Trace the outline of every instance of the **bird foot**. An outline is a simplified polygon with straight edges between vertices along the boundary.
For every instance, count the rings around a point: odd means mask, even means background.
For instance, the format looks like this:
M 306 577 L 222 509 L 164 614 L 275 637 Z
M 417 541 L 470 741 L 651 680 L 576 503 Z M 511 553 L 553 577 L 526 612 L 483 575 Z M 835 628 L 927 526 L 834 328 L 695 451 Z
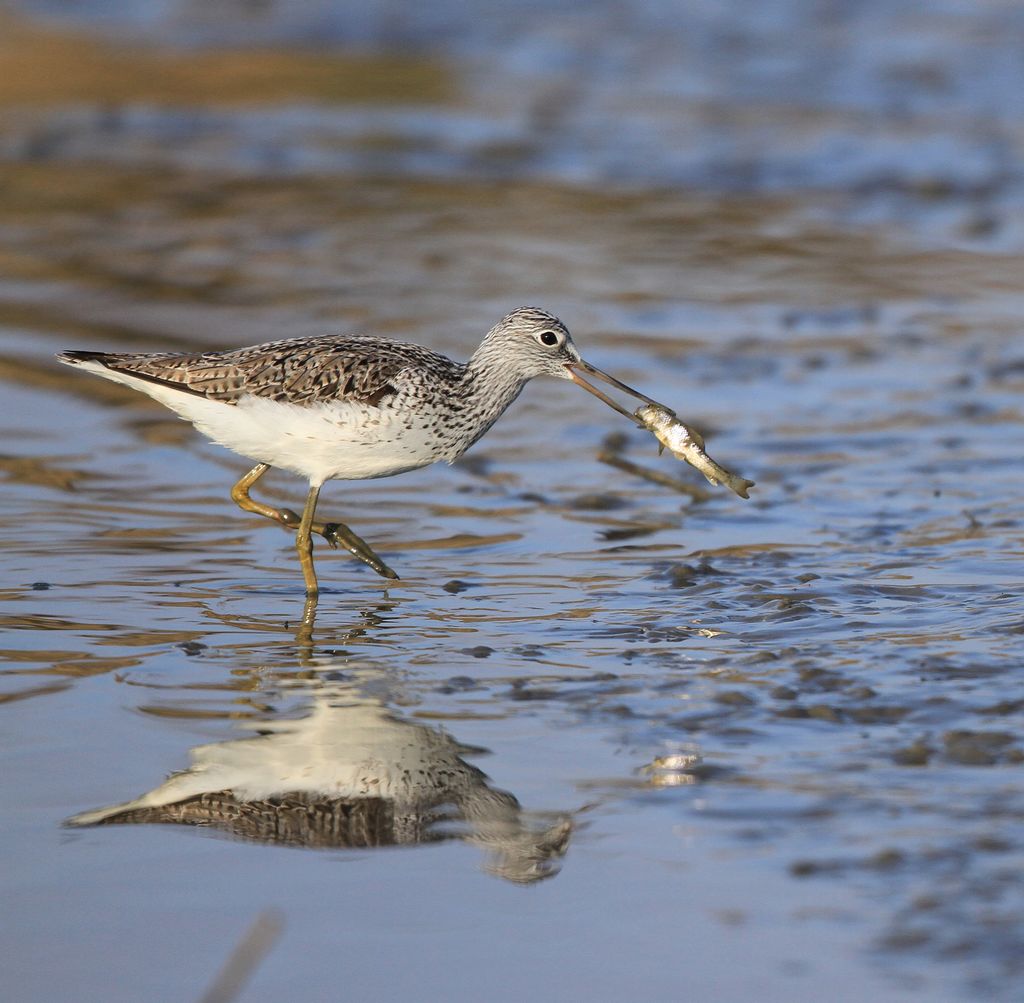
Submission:
M 398 580 L 399 576 L 378 556 L 368 544 L 348 527 L 339 523 L 325 523 L 320 527 L 316 527 L 316 531 L 321 535 L 332 548 L 337 549 L 341 547 L 347 550 L 354 556 L 370 567 L 380 576 L 389 579 Z
M 341 544 L 338 532 L 342 529 L 341 524 L 335 523 L 324 524 L 320 534 L 332 549 L 338 549 Z

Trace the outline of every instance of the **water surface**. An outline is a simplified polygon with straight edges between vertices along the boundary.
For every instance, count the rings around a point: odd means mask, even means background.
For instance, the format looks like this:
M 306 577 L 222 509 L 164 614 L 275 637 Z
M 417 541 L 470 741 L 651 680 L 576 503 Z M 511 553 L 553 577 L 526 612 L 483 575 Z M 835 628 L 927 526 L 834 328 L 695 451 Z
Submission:
M 107 156 L 10 156 L 0 167 L 3 596 L 0 691 L 5 742 L 5 982 L 13 998 L 197 999 L 255 916 L 276 907 L 284 928 L 243 998 L 446 998 L 951 999 L 1017 996 L 1024 940 L 1020 565 L 1024 540 L 1020 257 L 998 241 L 937 240 L 931 204 L 909 226 L 890 216 L 869 225 L 862 195 L 583 185 L 526 171 L 517 180 L 389 169 L 294 172 L 241 171 L 224 148 L 215 170 L 162 139 L 141 163 L 130 126 Z M 349 520 L 403 577 L 392 584 L 326 548 L 317 555 L 323 593 L 311 638 L 301 631 L 302 585 L 289 535 L 233 508 L 227 489 L 247 467 L 144 398 L 55 363 L 58 349 L 217 348 L 337 330 L 390 334 L 465 358 L 497 317 L 526 301 L 557 311 L 589 360 L 672 405 L 707 433 L 711 454 L 758 483 L 749 502 L 710 487 L 599 403 L 563 383 L 537 381 L 464 461 L 387 480 L 327 486 L 322 512 Z M 274 473 L 262 496 L 296 506 L 305 485 Z M 616 457 L 681 479 L 680 491 L 620 471 Z

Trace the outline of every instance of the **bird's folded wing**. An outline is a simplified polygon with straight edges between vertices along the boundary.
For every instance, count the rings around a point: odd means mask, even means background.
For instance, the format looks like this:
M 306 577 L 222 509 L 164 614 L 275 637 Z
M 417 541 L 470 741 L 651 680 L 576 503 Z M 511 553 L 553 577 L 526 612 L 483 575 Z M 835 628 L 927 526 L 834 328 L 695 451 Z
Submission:
M 395 379 L 409 366 L 433 366 L 443 369 L 456 367 L 451 361 L 424 348 L 371 338 L 316 338 L 279 341 L 229 352 L 154 354 L 110 354 L 90 352 L 67 352 L 67 361 L 95 361 L 112 370 L 198 396 L 233 404 L 247 394 L 302 405 L 345 400 L 376 406 L 396 392 Z

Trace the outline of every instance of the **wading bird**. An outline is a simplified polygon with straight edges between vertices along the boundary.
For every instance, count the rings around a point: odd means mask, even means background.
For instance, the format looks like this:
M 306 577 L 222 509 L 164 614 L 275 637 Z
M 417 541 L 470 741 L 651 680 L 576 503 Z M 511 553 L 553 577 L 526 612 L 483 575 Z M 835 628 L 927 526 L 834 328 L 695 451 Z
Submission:
M 145 393 L 189 421 L 209 439 L 258 463 L 233 486 L 230 497 L 245 511 L 262 515 L 294 531 L 308 600 L 316 600 L 318 583 L 313 561 L 312 534 L 320 535 L 333 547 L 342 546 L 385 578 L 398 577 L 369 545 L 343 523 L 317 521 L 316 510 L 321 486 L 330 479 L 355 480 L 392 476 L 443 460 L 454 462 L 488 431 L 531 379 L 544 375 L 573 381 L 634 422 L 636 418 L 582 376 L 584 372 L 644 402 L 657 403 L 582 360 L 565 325 L 556 316 L 532 306 L 513 310 L 490 330 L 467 363 L 460 363 L 422 347 L 377 337 L 330 336 L 279 341 L 231 351 L 198 353 L 116 354 L 88 351 L 66 351 L 59 360 Z M 273 466 L 304 476 L 310 486 L 302 514 L 262 503 L 250 497 L 250 489 Z

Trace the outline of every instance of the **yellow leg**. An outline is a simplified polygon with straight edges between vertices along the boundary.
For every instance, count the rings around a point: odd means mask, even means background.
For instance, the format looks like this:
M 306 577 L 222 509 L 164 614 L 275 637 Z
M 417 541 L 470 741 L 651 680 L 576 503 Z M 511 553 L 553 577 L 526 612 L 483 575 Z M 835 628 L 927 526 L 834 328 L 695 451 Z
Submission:
M 309 660 L 313 653 L 313 635 L 318 601 L 316 596 L 311 596 L 307 594 L 302 618 L 296 628 L 296 641 L 298 648 L 298 654 L 300 662 L 304 667 L 310 667 Z
M 305 582 L 307 600 L 317 597 L 319 591 L 317 579 L 313 563 L 311 531 L 320 488 L 320 485 L 311 485 L 300 523 L 296 531 L 296 546 Z
M 231 497 L 239 507 L 248 512 L 252 512 L 273 520 L 288 528 L 297 528 L 300 522 L 300 517 L 290 509 L 277 509 L 252 499 L 249 493 L 250 488 L 270 469 L 270 465 L 265 463 L 259 463 L 238 481 L 231 489 Z
M 309 532 L 321 535 L 334 550 L 341 546 L 383 577 L 397 580 L 398 576 L 373 550 L 367 543 L 344 524 L 335 522 L 325 523 L 313 521 L 311 514 Z M 274 520 L 284 527 L 298 531 L 303 519 L 290 509 L 273 507 L 252 499 L 248 491 L 270 468 L 269 464 L 259 463 L 236 483 L 231 490 L 231 497 L 241 509 Z

